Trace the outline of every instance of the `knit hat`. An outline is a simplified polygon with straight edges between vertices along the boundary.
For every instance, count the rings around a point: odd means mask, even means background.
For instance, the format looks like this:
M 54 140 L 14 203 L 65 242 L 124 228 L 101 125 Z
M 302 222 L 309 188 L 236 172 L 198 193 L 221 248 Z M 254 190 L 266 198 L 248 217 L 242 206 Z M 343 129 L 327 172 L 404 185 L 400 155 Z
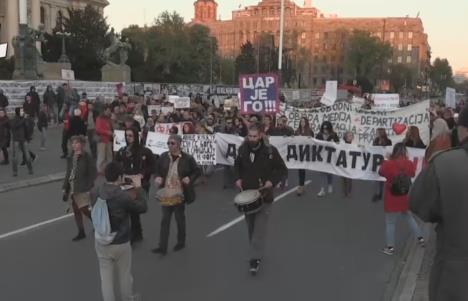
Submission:
M 461 126 L 468 128 L 468 105 L 466 106 L 465 106 L 463 110 L 460 112 L 458 120 L 458 125 Z

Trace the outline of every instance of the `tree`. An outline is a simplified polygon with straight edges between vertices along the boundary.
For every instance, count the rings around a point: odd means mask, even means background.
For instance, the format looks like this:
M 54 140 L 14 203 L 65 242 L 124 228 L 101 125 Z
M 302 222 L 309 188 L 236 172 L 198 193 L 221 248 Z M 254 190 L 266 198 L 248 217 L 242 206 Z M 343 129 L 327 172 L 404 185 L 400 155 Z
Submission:
M 369 32 L 361 31 L 354 31 L 349 40 L 346 55 L 346 67 L 349 71 L 347 73 L 353 76 L 367 93 L 380 74 L 383 74 L 383 67 L 392 54 L 392 49 L 390 45 L 381 41 L 377 38 L 371 36 Z
M 452 68 L 449 63 L 447 59 L 436 58 L 433 63 L 431 67 L 430 74 L 430 78 L 432 82 L 434 92 L 440 95 L 441 94 L 445 95 L 445 91 L 447 87 L 450 87 L 454 85 L 453 73 Z
M 14 57 L 10 57 L 12 58 L 6 58 L 0 59 L 0 80 L 10 80 L 12 77 L 14 70 Z
M 145 81 L 146 77 L 145 63 L 147 54 L 146 45 L 146 37 L 145 28 L 141 28 L 136 25 L 132 25 L 122 31 L 121 34 L 123 39 L 128 39 L 132 47 L 129 53 L 127 64 L 131 67 L 132 73 L 132 79 L 135 81 Z
M 220 84 L 233 85 L 237 83 L 238 79 L 237 77 L 236 79 L 236 69 L 235 60 L 231 58 L 220 58 L 219 67 L 219 76 L 218 81 Z
M 235 61 L 236 73 L 237 77 L 237 79 L 240 74 L 251 74 L 256 73 L 256 65 L 255 50 L 251 42 L 247 41 L 246 43 L 241 46 L 241 51 L 239 55 L 237 57 Z
M 46 36 L 47 41 L 43 44 L 43 56 L 46 61 L 56 61 L 60 55 L 61 51 L 61 38 L 57 34 L 62 28 L 62 24 L 65 31 L 71 34 L 66 43 L 67 49 L 67 53 L 77 78 L 85 80 L 101 80 L 101 69 L 104 64 L 102 57 L 103 52 L 106 47 L 110 45 L 109 27 L 106 20 L 99 11 L 90 5 L 88 5 L 83 9 L 68 9 L 68 17 L 63 17 L 59 22 L 51 35 Z
M 395 93 L 401 93 L 404 87 L 405 88 L 412 87 L 413 85 L 413 73 L 411 69 L 405 65 L 403 64 L 396 64 L 391 67 L 391 71 L 389 75 L 390 82 L 393 89 Z

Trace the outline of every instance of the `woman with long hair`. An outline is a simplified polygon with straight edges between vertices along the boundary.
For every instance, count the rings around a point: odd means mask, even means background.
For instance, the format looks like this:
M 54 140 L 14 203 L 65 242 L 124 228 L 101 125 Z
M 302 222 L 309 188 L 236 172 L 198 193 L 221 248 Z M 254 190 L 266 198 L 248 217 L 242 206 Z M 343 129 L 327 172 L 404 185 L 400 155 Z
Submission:
M 410 147 L 424 149 L 426 148 L 426 145 L 425 145 L 420 137 L 420 132 L 418 127 L 414 126 L 410 126 L 407 133 L 406 137 L 404 141 L 406 147 Z
M 381 251 L 388 255 L 393 255 L 395 251 L 395 233 L 397 220 L 402 217 L 406 219 L 413 233 L 421 246 L 424 246 L 424 241 L 421 230 L 413 216 L 409 211 L 409 198 L 407 192 L 409 192 L 409 186 L 404 193 L 399 187 L 404 184 L 399 184 L 405 180 L 410 181 L 415 175 L 416 168 L 413 162 L 409 160 L 406 147 L 403 143 L 397 143 L 394 147 L 391 155 L 389 159 L 384 161 L 380 169 L 379 173 L 382 177 L 386 178 L 384 204 L 386 232 L 386 247 Z
M 388 138 L 386 130 L 383 128 L 378 128 L 376 131 L 376 137 L 373 142 L 373 146 L 381 146 L 385 147 L 390 146 L 392 145 L 392 141 Z M 373 196 L 372 198 L 372 202 L 376 202 L 382 199 L 383 197 L 383 193 L 384 183 L 382 182 L 376 182 L 376 186 L 375 187 L 376 191 Z
M 298 136 L 314 137 L 314 134 L 310 126 L 309 121 L 306 117 L 301 117 L 299 125 L 295 132 L 295 135 Z M 306 172 L 305 169 L 299 169 L 298 172 L 299 181 L 299 185 L 296 192 L 298 196 L 301 196 L 304 192 L 305 176 Z
M 321 126 L 320 131 L 316 137 L 317 140 L 328 141 L 332 141 L 339 144 L 339 139 L 338 135 L 334 132 L 332 124 L 328 121 L 324 121 Z M 332 187 L 333 179 L 333 175 L 328 173 L 324 173 L 320 173 L 322 180 L 322 184 L 320 192 L 318 194 L 319 197 L 323 197 L 327 194 L 333 194 L 333 185 Z M 327 184 L 328 185 L 328 189 L 326 193 Z

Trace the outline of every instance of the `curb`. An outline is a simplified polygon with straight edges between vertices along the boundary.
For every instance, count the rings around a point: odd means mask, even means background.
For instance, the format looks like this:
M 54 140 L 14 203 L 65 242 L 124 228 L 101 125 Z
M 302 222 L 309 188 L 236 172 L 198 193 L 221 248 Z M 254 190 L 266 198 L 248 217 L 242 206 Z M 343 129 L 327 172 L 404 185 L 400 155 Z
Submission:
M 64 179 L 65 177 L 65 172 L 61 172 L 59 173 L 52 174 L 45 176 L 40 177 L 24 180 L 18 181 L 10 183 L 2 184 L 0 186 L 0 193 L 2 193 L 10 191 L 28 187 L 36 186 L 49 183 L 60 181 Z
M 426 248 L 421 248 L 413 237 L 411 233 L 410 233 L 399 262 L 397 262 L 390 278 L 384 294 L 383 301 L 412 301 L 418 280 L 418 278 L 426 251 Z M 421 227 L 425 236 L 426 244 L 430 241 L 431 237 L 430 224 L 423 224 Z

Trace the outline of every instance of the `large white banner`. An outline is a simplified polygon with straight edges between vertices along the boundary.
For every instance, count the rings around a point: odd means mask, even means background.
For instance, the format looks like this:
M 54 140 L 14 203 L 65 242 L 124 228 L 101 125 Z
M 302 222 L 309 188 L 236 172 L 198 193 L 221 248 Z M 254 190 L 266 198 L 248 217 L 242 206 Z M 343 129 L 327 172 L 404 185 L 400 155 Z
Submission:
M 279 115 L 285 115 L 288 119 L 288 123 L 293 129 L 297 129 L 301 118 L 306 117 L 309 121 L 311 128 L 316 135 L 319 132 L 321 124 L 325 121 L 330 121 L 333 125 L 335 132 L 341 137 L 348 131 L 352 132 L 355 137 L 355 143 L 359 145 L 371 145 L 376 136 L 376 130 L 383 127 L 394 144 L 403 140 L 409 126 L 414 126 L 418 127 L 420 131 L 421 139 L 427 144 L 430 138 L 429 126 L 430 120 L 430 112 L 429 114 L 430 101 L 427 100 L 404 108 L 392 111 L 362 110 L 359 106 L 343 102 L 337 102 L 333 106 L 308 109 L 301 109 L 290 106 L 282 106 L 281 111 Z
M 303 169 L 329 173 L 349 178 L 367 180 L 377 180 L 382 181 L 385 180 L 377 174 L 380 166 L 386 157 L 390 155 L 392 148 L 388 147 L 359 146 L 350 144 L 327 142 L 321 141 L 311 138 L 299 136 L 301 137 L 270 137 L 270 143 L 276 147 L 289 169 Z M 238 152 L 239 147 L 243 141 L 242 137 L 218 133 L 216 136 L 216 163 L 226 165 L 233 165 Z M 419 173 L 423 165 L 425 150 L 409 148 L 409 157 L 417 165 L 417 173 Z

